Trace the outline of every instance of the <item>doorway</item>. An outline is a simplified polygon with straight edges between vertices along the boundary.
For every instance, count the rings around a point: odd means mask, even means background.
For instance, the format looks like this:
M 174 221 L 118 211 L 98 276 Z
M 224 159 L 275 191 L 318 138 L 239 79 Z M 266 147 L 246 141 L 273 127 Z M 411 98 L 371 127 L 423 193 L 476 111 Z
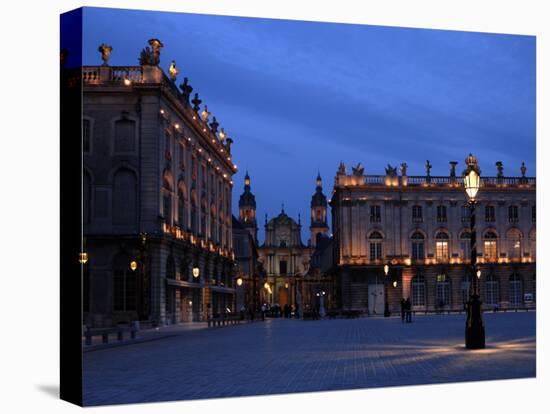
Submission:
M 384 284 L 368 284 L 368 311 L 370 315 L 383 315 L 384 311 L 385 302 L 384 291 Z

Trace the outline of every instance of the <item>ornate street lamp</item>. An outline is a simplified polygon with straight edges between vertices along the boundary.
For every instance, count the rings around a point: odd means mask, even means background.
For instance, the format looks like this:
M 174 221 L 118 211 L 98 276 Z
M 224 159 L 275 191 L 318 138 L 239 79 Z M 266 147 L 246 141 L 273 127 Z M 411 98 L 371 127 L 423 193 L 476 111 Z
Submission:
M 236 281 L 237 285 L 238 286 L 242 286 L 243 282 L 243 278 L 242 277 L 238 277 Z
M 388 299 L 388 295 L 387 291 L 388 291 L 387 281 L 387 277 L 390 269 L 388 264 L 385 264 L 383 269 L 384 271 L 385 278 L 384 279 L 384 300 L 385 298 L 384 307 L 384 317 L 389 317 L 390 315 Z
M 476 157 L 470 153 L 466 160 L 466 168 L 463 173 L 464 186 L 468 199 L 468 203 L 470 214 L 470 233 L 471 237 L 470 242 L 471 257 L 470 264 L 470 296 L 467 308 L 467 316 L 465 332 L 465 346 L 469 349 L 478 349 L 485 348 L 485 331 L 482 316 L 482 311 L 478 288 L 478 277 L 475 219 L 476 198 L 480 185 L 480 172 Z

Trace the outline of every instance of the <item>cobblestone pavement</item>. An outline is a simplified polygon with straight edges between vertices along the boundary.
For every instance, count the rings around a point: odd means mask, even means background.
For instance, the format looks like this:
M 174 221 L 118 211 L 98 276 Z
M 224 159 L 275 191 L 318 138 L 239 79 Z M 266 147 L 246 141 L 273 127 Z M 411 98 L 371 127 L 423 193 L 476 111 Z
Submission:
M 535 331 L 536 313 L 512 313 L 485 314 L 487 349 L 473 351 L 464 349 L 464 315 L 443 315 L 419 316 L 410 324 L 402 324 L 399 318 L 364 318 L 352 320 L 303 321 L 277 319 L 260 323 L 187 331 L 171 337 L 114 348 L 96 350 L 84 354 L 84 404 L 91 405 L 193 399 L 390 386 L 480 380 L 532 377 L 536 374 Z

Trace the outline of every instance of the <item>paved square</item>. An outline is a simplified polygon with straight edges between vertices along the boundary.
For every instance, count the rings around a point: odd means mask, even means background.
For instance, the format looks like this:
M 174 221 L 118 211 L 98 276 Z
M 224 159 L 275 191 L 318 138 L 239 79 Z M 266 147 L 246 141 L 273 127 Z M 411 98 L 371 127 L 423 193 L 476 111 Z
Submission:
M 281 319 L 219 328 L 183 331 L 177 335 L 156 340 L 84 353 L 84 404 L 90 405 L 194 399 L 388 386 L 531 377 L 536 375 L 535 330 L 536 313 L 485 313 L 487 349 L 470 351 L 464 349 L 464 315 L 419 316 L 410 324 L 402 324 L 400 319 L 368 318 L 345 320 L 306 321 Z

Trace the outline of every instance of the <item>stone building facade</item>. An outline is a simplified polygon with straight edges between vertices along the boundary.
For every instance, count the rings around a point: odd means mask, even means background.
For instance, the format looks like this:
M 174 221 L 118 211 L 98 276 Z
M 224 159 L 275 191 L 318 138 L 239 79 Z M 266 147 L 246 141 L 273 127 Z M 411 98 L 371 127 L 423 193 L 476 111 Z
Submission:
M 451 162 L 449 176 L 430 176 L 431 165 L 427 161 L 425 176 L 407 176 L 407 165 L 402 163 L 400 176 L 395 168 L 388 166 L 385 175 L 365 175 L 363 166 L 357 165 L 349 175 L 343 162 L 337 172 L 331 201 L 334 239 L 334 258 L 337 269 L 342 308 L 382 314 L 387 300 L 391 312 L 399 312 L 401 298 L 410 298 L 415 310 L 462 309 L 469 295 L 470 250 L 469 213 L 462 178 L 456 174 L 456 162 Z M 497 176 L 482 177 L 476 210 L 477 263 L 481 271 L 479 282 L 484 309 L 534 306 L 536 297 L 536 178 L 525 176 L 526 168 L 522 163 L 521 176 L 504 177 L 502 162 L 497 162 Z M 387 276 L 384 270 L 386 263 L 389 267 Z
M 159 67 L 161 42 L 153 38 L 141 54 L 139 66 L 114 67 L 108 65 L 109 54 L 103 54 L 104 65 L 83 67 L 83 221 L 84 247 L 89 259 L 84 268 L 84 321 L 90 326 L 108 326 L 124 321 L 145 320 L 160 324 L 202 320 L 210 313 L 220 313 L 234 305 L 231 196 L 232 192 L 232 177 L 237 168 L 232 159 L 230 139 L 204 106 L 202 112 L 198 95 L 189 103 L 191 88 L 186 77 L 178 89 L 176 85 L 177 69 L 173 61 L 167 74 Z

